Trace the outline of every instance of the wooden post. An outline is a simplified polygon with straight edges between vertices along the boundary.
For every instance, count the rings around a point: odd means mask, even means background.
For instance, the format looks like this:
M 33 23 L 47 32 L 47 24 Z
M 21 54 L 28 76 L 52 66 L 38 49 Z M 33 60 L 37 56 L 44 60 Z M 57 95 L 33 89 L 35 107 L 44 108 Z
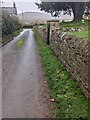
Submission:
M 50 23 L 47 23 L 47 39 L 46 43 L 49 45 L 50 33 Z

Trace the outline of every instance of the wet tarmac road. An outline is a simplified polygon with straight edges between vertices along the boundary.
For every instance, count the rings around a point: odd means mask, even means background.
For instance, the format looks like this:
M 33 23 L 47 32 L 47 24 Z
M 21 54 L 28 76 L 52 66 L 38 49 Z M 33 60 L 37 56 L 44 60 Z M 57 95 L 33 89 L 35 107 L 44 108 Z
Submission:
M 50 99 L 49 92 L 47 84 L 43 71 L 38 50 L 37 44 L 34 37 L 34 33 L 29 29 L 25 29 L 20 35 L 14 38 L 14 40 L 13 40 L 3 47 L 2 52 L 2 95 L 2 117 L 5 118 L 48 118 L 52 117 L 52 108 L 50 102 L 49 103 Z

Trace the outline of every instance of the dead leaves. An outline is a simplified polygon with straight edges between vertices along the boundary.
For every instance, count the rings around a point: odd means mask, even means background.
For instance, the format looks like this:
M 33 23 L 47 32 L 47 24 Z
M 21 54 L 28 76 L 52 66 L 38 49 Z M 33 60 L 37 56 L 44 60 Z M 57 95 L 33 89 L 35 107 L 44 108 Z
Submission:
M 60 70 L 57 70 L 57 74 L 60 74 Z
M 60 75 L 60 69 L 56 71 L 57 75 L 58 78 Z
M 50 102 L 55 102 L 55 100 L 56 99 L 52 98 L 51 97 Z
M 56 100 L 53 98 L 52 99 L 51 97 L 50 102 L 54 102 L 58 103 L 62 101 L 60 99 Z

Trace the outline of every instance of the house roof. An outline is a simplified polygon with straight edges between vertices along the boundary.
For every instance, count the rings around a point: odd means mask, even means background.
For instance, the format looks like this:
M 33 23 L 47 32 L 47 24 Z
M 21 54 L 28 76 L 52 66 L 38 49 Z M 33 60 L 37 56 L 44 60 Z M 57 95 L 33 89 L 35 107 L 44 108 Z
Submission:
M 15 7 L 2 7 L 2 10 L 6 11 L 10 14 L 14 14 L 17 15 L 17 8 Z

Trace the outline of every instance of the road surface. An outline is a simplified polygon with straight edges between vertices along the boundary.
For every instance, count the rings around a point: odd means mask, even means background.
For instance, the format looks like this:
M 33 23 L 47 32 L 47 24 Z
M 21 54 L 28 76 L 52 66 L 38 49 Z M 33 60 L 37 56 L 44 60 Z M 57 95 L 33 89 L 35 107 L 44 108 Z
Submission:
M 14 38 L 14 40 L 13 40 L 3 47 L 2 52 L 2 70 L 3 68 L 2 75 L 2 117 L 5 118 L 48 118 L 52 117 L 52 107 L 49 101 L 50 101 L 49 91 L 48 88 L 47 83 L 45 78 L 40 60 L 40 57 L 38 51 L 37 44 L 34 37 L 34 33 L 29 29 L 25 29 L 20 35 Z

